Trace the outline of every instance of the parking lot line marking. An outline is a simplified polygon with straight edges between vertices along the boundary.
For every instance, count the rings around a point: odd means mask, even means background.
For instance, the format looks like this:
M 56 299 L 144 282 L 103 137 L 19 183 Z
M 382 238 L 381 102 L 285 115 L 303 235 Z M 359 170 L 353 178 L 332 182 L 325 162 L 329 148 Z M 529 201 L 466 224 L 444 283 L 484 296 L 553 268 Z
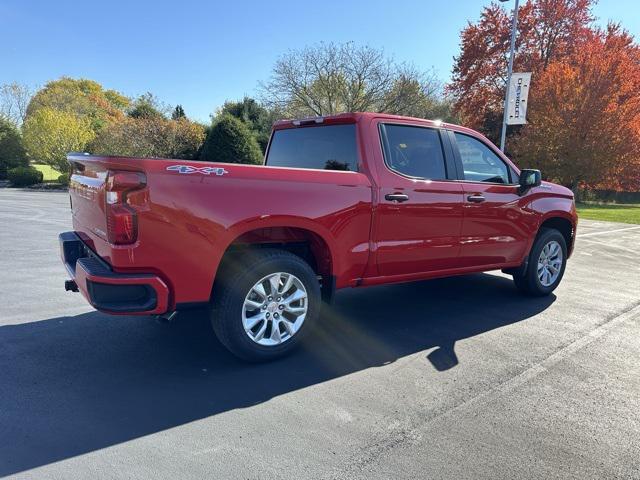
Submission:
M 621 324 L 633 320 L 640 315 L 640 302 L 636 302 L 633 306 L 614 316 L 609 318 L 593 329 L 549 356 L 540 362 L 530 367 L 524 371 L 492 389 L 485 392 L 462 403 L 448 411 L 444 415 L 449 414 L 466 407 L 481 405 L 492 401 L 497 397 L 515 388 L 528 382 L 562 361 L 570 357 Z
M 572 356 L 622 324 L 635 321 L 640 315 L 640 302 L 636 302 L 622 311 L 606 318 L 592 329 L 537 363 L 511 378 L 462 402 L 457 404 L 426 421 L 417 421 L 410 427 L 393 432 L 386 438 L 379 440 L 374 444 L 359 451 L 360 460 L 352 462 L 350 466 L 341 469 L 340 475 L 333 475 L 332 479 L 350 478 L 345 473 L 356 469 L 362 471 L 370 468 L 372 463 L 378 462 L 381 456 L 412 443 L 421 437 L 419 430 L 424 431 L 433 427 L 436 422 L 448 419 L 457 414 L 464 414 L 486 405 L 507 393 L 533 380 L 548 371 L 556 365 Z M 366 449 L 374 450 L 367 455 Z
M 635 250 L 621 246 L 609 243 L 602 242 L 597 240 L 587 239 L 583 241 L 598 245 L 608 248 L 611 248 L 620 250 L 628 252 L 636 256 L 639 252 Z
M 578 234 L 577 236 L 578 238 L 605 234 L 618 232 L 630 230 L 640 229 L 640 226 L 636 226 L 634 227 L 629 227 L 599 232 L 594 232 L 582 234 Z

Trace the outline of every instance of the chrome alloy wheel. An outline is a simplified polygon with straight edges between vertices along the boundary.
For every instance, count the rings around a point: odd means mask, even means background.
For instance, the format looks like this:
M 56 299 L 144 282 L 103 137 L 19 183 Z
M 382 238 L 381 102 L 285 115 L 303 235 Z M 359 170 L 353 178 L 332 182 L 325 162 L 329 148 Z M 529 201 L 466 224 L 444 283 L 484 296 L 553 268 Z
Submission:
M 243 326 L 250 339 L 263 346 L 275 346 L 287 341 L 299 330 L 304 322 L 308 309 L 307 292 L 302 282 L 293 274 L 282 272 L 278 272 L 266 276 L 260 280 L 251 288 L 244 301 L 242 315 Z
M 558 278 L 562 267 L 563 257 L 563 252 L 559 243 L 554 240 L 550 240 L 543 248 L 540 254 L 537 265 L 537 273 L 539 281 L 544 287 L 548 287 L 554 284 Z

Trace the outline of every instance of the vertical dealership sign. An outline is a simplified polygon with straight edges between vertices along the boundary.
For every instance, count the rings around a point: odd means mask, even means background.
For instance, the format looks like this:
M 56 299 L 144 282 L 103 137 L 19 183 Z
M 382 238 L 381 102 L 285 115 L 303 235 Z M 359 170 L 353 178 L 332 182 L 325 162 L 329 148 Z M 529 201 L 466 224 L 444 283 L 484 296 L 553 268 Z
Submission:
M 521 125 L 527 123 L 526 121 L 527 101 L 531 76 L 531 72 L 525 73 L 512 73 L 509 89 L 509 96 L 508 113 L 506 121 L 507 125 Z

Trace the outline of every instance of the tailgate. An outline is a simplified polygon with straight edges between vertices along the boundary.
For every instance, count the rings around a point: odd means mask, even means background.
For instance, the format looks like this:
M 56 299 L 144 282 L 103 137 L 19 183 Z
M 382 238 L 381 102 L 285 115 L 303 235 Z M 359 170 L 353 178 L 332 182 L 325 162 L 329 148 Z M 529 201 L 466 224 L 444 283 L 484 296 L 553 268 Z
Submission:
M 103 247 L 133 245 L 137 239 L 138 212 L 146 209 L 146 176 L 144 172 L 145 159 L 121 157 L 103 157 L 84 155 L 68 155 L 68 159 L 72 167 L 72 173 L 69 187 L 74 230 L 95 242 L 96 249 Z
M 84 233 L 92 237 L 96 236 L 107 242 L 107 223 L 105 211 L 105 187 L 108 170 L 103 163 L 95 161 L 80 161 L 70 158 L 72 166 L 72 173 L 69 188 L 74 229 L 79 232 Z

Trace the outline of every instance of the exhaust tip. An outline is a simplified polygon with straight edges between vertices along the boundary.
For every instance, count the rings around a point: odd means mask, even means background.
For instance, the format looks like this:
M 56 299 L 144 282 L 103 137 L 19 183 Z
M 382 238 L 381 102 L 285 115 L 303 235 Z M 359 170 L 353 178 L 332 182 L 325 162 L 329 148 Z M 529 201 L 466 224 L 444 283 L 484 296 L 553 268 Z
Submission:
M 155 318 L 158 322 L 163 323 L 169 323 L 173 321 L 177 315 L 179 311 L 174 311 L 172 312 L 167 313 L 160 315 L 156 315 Z
M 65 283 L 65 291 L 67 291 L 78 292 L 79 290 L 77 284 L 74 280 L 66 280 Z

